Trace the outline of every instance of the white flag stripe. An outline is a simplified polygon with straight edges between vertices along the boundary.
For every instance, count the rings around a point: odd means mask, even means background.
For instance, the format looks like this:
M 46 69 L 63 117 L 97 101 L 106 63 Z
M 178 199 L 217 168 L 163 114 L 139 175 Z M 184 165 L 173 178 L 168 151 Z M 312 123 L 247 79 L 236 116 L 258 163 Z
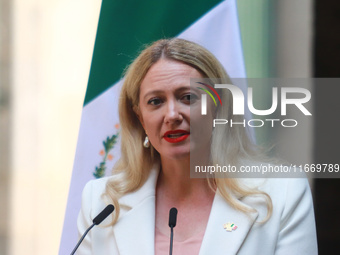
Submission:
M 213 53 L 225 68 L 230 77 L 237 78 L 245 78 L 246 76 L 245 68 L 242 51 L 242 47 L 239 27 L 237 14 L 236 1 L 223 1 L 178 36 L 180 38 L 186 39 L 198 43 Z M 246 88 L 242 88 L 243 91 Z

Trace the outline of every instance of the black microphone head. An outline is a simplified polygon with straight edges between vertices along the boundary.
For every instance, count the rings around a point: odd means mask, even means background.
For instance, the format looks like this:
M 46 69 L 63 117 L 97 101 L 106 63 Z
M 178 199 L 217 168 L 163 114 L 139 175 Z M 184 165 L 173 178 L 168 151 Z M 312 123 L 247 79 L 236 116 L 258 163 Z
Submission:
M 169 214 L 169 227 L 172 228 L 176 226 L 177 216 L 177 212 L 178 212 L 176 208 L 174 208 L 174 207 L 170 209 Z
M 114 206 L 111 204 L 109 204 L 109 205 L 93 219 L 93 223 L 96 225 L 98 225 L 114 211 Z

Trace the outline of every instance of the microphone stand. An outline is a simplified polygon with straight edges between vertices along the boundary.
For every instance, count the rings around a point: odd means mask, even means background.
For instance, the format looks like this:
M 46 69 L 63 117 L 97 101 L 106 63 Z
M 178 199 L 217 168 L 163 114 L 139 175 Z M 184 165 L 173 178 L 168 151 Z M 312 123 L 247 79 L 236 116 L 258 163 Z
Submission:
M 93 224 L 88 228 L 82 236 L 80 240 L 78 242 L 76 246 L 73 250 L 70 255 L 74 255 L 76 251 L 87 234 L 95 225 L 98 225 L 114 211 L 114 206 L 111 204 L 109 204 L 109 205 L 105 207 L 103 211 L 102 211 L 92 220 Z
M 170 209 L 169 214 L 169 227 L 171 228 L 170 239 L 170 246 L 169 255 L 172 255 L 173 245 L 173 229 L 176 225 L 177 217 L 177 209 L 173 207 L 173 208 Z
M 169 255 L 172 255 L 173 245 L 173 227 L 171 227 L 170 240 L 170 248 Z
M 79 240 L 77 244 L 73 250 L 70 255 L 74 255 L 76 251 L 87 234 L 96 224 L 94 222 L 85 232 L 82 236 L 80 240 Z

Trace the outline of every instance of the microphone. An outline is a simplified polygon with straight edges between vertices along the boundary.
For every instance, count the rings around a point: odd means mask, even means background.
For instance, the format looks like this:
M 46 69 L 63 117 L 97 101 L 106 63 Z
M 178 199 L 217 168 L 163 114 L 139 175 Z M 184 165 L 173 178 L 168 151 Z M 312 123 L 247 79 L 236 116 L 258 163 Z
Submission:
M 172 255 L 173 245 L 173 229 L 176 225 L 177 217 L 177 212 L 178 212 L 176 208 L 174 208 L 174 207 L 170 209 L 169 214 L 169 226 L 171 229 L 170 242 L 170 246 L 169 255 Z
M 105 207 L 105 209 L 101 212 L 93 219 L 93 223 L 85 232 L 82 236 L 73 250 L 70 255 L 74 255 L 76 251 L 87 234 L 95 225 L 98 225 L 111 214 L 114 210 L 114 206 L 111 204 L 109 204 L 109 205 Z
M 98 225 L 111 214 L 114 210 L 114 206 L 111 204 L 109 204 L 105 209 L 96 216 L 93 220 L 93 224 Z

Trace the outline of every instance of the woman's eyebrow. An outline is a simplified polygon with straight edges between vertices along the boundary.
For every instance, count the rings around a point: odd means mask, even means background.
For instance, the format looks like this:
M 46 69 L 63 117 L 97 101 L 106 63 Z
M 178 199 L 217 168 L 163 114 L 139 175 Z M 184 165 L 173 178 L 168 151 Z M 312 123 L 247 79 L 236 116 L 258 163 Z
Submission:
M 174 90 L 176 91 L 173 92 L 178 93 L 179 93 L 183 91 L 190 90 L 194 89 L 195 91 L 199 92 L 199 90 L 188 85 L 184 85 L 180 87 Z M 146 93 L 143 97 L 143 99 L 144 99 L 150 96 L 150 94 L 160 94 L 165 93 L 166 90 L 154 89 L 156 90 L 151 90 Z
M 154 94 L 161 94 L 165 92 L 162 90 L 154 89 L 156 90 L 151 90 L 146 93 L 143 97 L 142 99 L 145 100 L 147 100 L 147 98 Z

